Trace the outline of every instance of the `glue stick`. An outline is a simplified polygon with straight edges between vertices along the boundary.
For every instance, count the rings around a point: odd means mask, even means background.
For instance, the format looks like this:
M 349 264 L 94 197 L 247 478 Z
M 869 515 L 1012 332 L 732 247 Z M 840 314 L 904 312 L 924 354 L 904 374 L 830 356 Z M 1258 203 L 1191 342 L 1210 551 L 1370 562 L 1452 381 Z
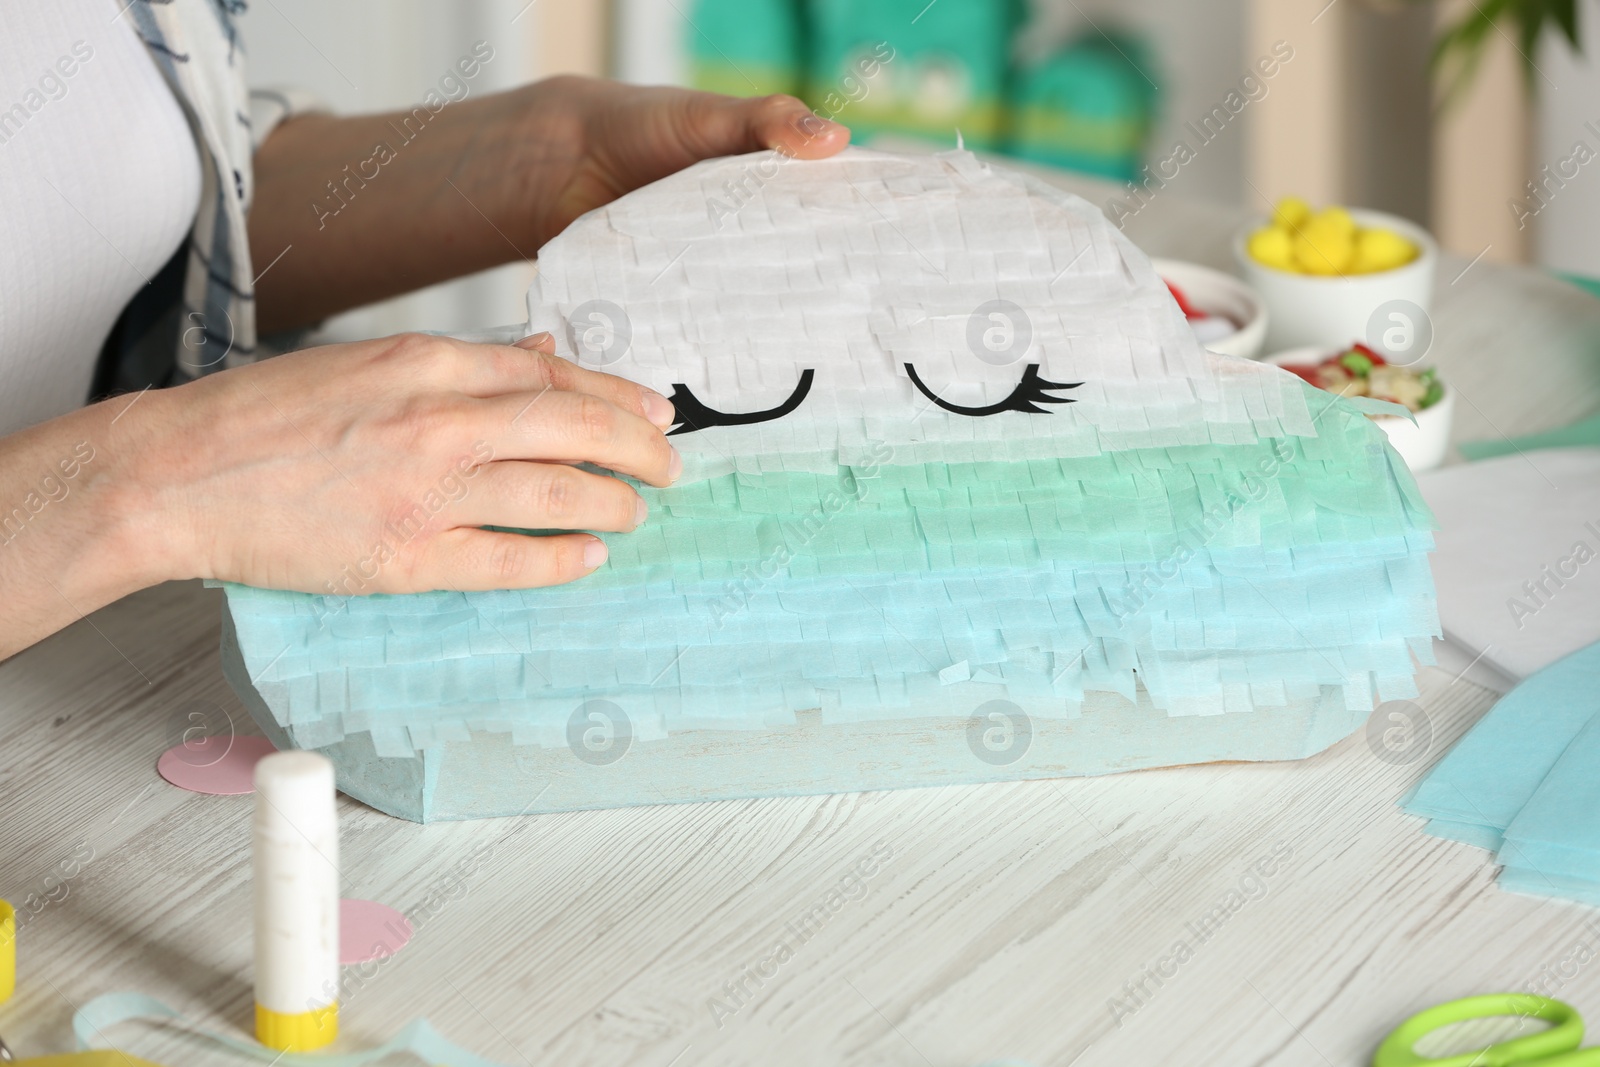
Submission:
M 338 843 L 333 766 L 326 757 L 306 751 L 286 751 L 267 756 L 256 764 L 253 838 L 255 1007 L 257 1039 L 266 1047 L 295 1052 L 316 1050 L 337 1037 L 337 997 L 339 974 L 339 906 Z

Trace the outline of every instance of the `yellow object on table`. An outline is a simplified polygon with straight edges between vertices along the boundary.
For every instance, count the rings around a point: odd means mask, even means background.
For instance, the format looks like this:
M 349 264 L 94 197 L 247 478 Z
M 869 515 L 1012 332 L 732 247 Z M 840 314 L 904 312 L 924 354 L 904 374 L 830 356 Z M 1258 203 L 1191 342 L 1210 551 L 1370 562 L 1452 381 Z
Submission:
M 291 1052 L 311 1052 L 330 1044 L 338 1035 L 338 1007 L 336 1002 L 321 1008 L 301 1013 L 287 1014 L 274 1012 L 259 1004 L 255 1005 L 256 1034 L 259 1041 L 268 1048 Z
M 1279 200 L 1275 208 L 1271 228 L 1278 228 L 1288 231 L 1293 231 L 1305 223 L 1311 214 L 1311 208 L 1307 202 L 1297 197 L 1286 197 Z
M 117 1050 L 97 1050 L 12 1061 L 8 1055 L 0 1058 L 15 1063 L 15 1067 L 159 1067 L 147 1061 L 129 1056 Z M 7 902 L 0 899 L 0 1003 L 5 1001 L 15 992 L 16 924 L 14 908 Z
M 16 929 L 14 908 L 7 902 L 0 899 L 0 1004 L 5 1001 L 14 993 L 16 952 L 15 947 Z
M 113 1049 L 88 1051 L 32 1058 L 16 1061 L 14 1067 L 160 1067 L 150 1062 Z
M 1314 215 L 1310 221 L 1316 221 L 1353 239 L 1357 232 L 1358 228 L 1354 220 L 1345 208 L 1334 205 L 1325 208 Z
M 1303 273 L 1322 275 L 1344 274 L 1350 266 L 1354 253 L 1355 243 L 1353 230 L 1341 224 L 1339 220 L 1320 215 L 1311 217 L 1293 237 L 1294 262 Z
M 1270 224 L 1252 233 L 1247 242 L 1248 255 L 1263 265 L 1286 272 L 1320 276 L 1338 276 L 1381 272 L 1401 267 L 1417 258 L 1421 249 L 1405 236 L 1382 227 L 1361 227 L 1345 208 L 1334 205 L 1315 211 L 1302 199 L 1288 196 L 1277 203 Z
M 1380 229 L 1372 229 L 1361 232 L 1356 242 L 1354 267 L 1355 273 L 1365 273 L 1392 269 L 1410 262 L 1416 255 L 1416 248 L 1410 241 L 1391 231 Z
M 1287 271 L 1295 270 L 1294 259 L 1293 239 L 1287 227 L 1271 226 L 1261 229 L 1250 236 L 1248 243 L 1248 252 L 1254 259 L 1268 266 Z

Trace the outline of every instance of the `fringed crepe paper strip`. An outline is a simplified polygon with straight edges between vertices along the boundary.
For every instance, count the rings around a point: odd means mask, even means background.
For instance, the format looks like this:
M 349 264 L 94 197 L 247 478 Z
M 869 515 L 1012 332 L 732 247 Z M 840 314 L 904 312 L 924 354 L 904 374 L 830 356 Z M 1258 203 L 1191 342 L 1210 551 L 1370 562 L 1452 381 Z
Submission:
M 704 162 L 581 218 L 541 251 L 527 330 L 554 332 L 562 355 L 654 387 L 676 402 L 685 475 L 669 489 L 642 488 L 651 519 L 635 533 L 606 536 L 611 558 L 595 575 L 559 589 L 335 598 L 228 586 L 224 660 L 236 688 L 274 743 L 319 748 L 336 761 L 344 791 L 394 814 L 423 821 L 590 807 L 1076 775 L 1213 760 L 1302 758 L 1349 734 L 1380 700 L 1408 697 L 1438 629 L 1428 562 L 1432 521 L 1409 473 L 1365 411 L 1275 368 L 1204 352 L 1149 261 L 1088 202 L 960 152 L 911 159 L 853 149 L 825 162 L 798 162 L 768 153 Z
M 1530 677 L 1510 692 L 1444 757 L 1401 804 L 1407 812 L 1430 819 L 1425 830 L 1432 835 L 1471 844 L 1495 852 L 1500 886 L 1518 893 L 1566 898 L 1600 906 L 1600 711 L 1600 644 L 1594 644 L 1566 657 Z

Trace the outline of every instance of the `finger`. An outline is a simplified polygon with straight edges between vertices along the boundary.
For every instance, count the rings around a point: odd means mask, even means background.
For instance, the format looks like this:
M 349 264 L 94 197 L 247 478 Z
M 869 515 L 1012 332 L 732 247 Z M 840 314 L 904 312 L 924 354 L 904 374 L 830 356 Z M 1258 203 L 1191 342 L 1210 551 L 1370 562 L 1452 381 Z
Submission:
M 528 535 L 464 528 L 444 532 L 427 544 L 421 561 L 411 574 L 418 588 L 472 591 L 549 586 L 564 583 L 589 574 L 604 563 L 609 553 L 603 540 L 587 534 Z
M 845 126 L 818 117 L 801 100 L 782 94 L 753 98 L 737 98 L 708 93 L 692 93 L 686 98 L 684 140 L 695 147 L 697 159 L 771 149 L 802 159 L 815 159 L 833 155 L 849 144 L 850 132 Z
M 661 430 L 668 430 L 676 422 L 674 405 L 665 397 L 653 390 L 616 375 L 587 369 L 554 354 L 552 338 L 549 353 L 539 349 L 534 354 L 541 364 L 542 385 L 558 390 L 587 393 L 604 399 L 622 409 L 643 418 Z
M 534 351 L 538 351 L 546 355 L 554 356 L 556 351 L 553 335 L 547 332 L 543 332 L 529 335 L 513 343 L 513 347 Z
M 599 397 L 666 430 L 674 424 L 675 414 L 670 400 L 655 391 L 615 375 L 583 368 L 554 354 L 554 340 L 548 332 L 527 336 L 513 345 L 470 345 L 462 343 L 452 367 L 452 385 L 470 396 L 484 398 L 526 391 L 539 392 L 547 389 L 587 393 Z
M 630 532 L 644 522 L 648 512 L 647 504 L 631 486 L 619 479 L 557 464 L 516 461 L 490 462 L 478 470 L 469 484 L 468 494 L 453 506 L 450 517 L 466 526 L 488 525 L 532 529 Z
M 757 148 L 770 148 L 801 159 L 818 159 L 834 155 L 850 143 L 850 132 L 848 128 L 814 114 L 807 105 L 795 98 L 781 95 L 746 102 L 748 118 Z
M 657 486 L 667 485 L 682 473 L 682 459 L 660 430 L 649 421 L 594 394 L 548 389 L 532 394 L 516 394 L 475 401 L 484 408 L 474 414 L 477 432 L 491 442 L 496 459 L 556 462 L 586 462 L 625 474 Z

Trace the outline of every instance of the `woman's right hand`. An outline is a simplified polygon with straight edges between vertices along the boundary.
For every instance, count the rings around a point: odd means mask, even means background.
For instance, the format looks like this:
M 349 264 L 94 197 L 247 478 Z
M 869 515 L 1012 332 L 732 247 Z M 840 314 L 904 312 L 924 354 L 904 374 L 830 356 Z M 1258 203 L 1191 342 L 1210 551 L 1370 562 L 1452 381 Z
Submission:
M 473 590 L 550 585 L 585 576 L 606 560 L 606 544 L 586 532 L 535 537 L 479 529 L 484 526 L 629 532 L 646 519 L 645 503 L 626 481 L 578 469 L 585 462 L 662 487 L 679 475 L 682 462 L 662 432 L 673 423 L 672 404 L 651 389 L 556 358 L 548 334 L 508 346 L 471 344 L 422 334 L 307 349 L 145 396 L 119 425 L 132 448 L 112 447 L 113 501 L 169 578 L 214 578 L 271 588 L 343 595 L 445 589 Z
M 0 619 L 0 659 L 137 589 L 172 579 L 214 578 L 264 587 L 336 595 L 542 586 L 581 578 L 605 562 L 606 545 L 588 532 L 531 536 L 480 529 L 487 526 L 570 531 L 630 531 L 645 520 L 645 505 L 633 487 L 619 479 L 578 469 L 585 462 L 661 487 L 681 474 L 681 460 L 662 432 L 674 422 L 672 404 L 651 389 L 556 358 L 548 334 L 507 346 L 470 344 L 421 334 L 307 349 L 168 389 L 114 398 L 0 438 L 0 594 L 9 609 Z

